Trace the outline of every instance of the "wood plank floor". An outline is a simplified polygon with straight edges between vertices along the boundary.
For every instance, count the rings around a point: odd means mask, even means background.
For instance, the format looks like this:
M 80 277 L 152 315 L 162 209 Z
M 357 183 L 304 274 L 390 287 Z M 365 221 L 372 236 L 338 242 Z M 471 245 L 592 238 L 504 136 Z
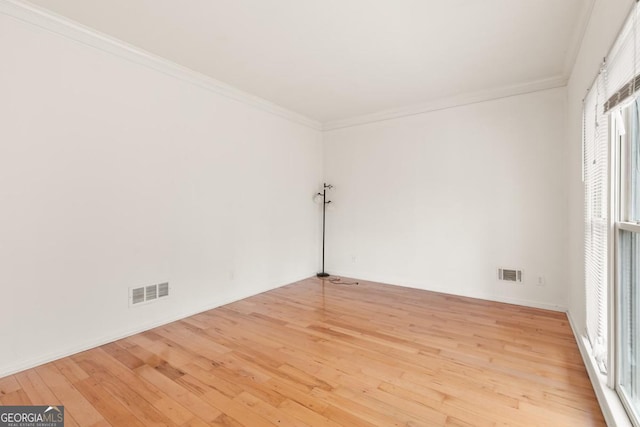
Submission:
M 311 278 L 42 366 L 0 379 L 0 404 L 65 404 L 66 426 L 377 426 L 586 426 L 605 425 L 565 314 L 366 282 L 356 286 L 339 285 Z

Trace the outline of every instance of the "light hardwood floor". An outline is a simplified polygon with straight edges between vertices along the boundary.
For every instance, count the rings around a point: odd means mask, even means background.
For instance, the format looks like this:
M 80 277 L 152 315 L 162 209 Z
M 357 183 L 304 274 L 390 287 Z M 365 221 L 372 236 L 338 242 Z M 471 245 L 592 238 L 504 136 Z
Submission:
M 354 286 L 338 285 L 311 278 L 20 373 L 0 380 L 0 404 L 64 404 L 67 426 L 208 426 L 473 426 L 509 425 L 580 426 L 605 425 L 565 314 L 367 282 Z

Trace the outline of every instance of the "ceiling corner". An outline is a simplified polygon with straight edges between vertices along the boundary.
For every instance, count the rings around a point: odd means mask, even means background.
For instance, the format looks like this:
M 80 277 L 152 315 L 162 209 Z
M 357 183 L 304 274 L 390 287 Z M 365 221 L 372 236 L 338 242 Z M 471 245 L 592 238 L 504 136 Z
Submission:
M 580 51 L 583 40 L 590 21 L 596 0 L 585 0 L 573 32 L 572 38 L 567 51 L 563 68 L 563 75 L 568 82 L 577 58 Z

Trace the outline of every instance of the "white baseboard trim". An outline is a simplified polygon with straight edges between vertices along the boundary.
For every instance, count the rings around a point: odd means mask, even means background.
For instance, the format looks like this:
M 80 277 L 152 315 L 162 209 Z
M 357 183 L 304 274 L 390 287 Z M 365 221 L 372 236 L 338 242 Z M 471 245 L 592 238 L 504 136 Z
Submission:
M 1 378 L 63 358 L 107 344 L 140 333 L 213 309 L 228 304 L 274 289 L 287 285 L 286 284 L 264 289 L 257 292 L 240 292 L 214 301 L 204 305 L 199 308 L 187 311 L 155 321 L 143 324 L 131 329 L 123 330 L 94 339 L 86 341 L 79 345 L 67 348 L 63 350 L 24 360 L 14 364 L 0 368 L 0 378 Z M 294 280 L 291 283 L 306 279 L 308 276 Z
M 585 366 L 606 422 L 609 427 L 633 427 L 633 426 L 616 392 L 607 386 L 607 379 L 605 375 L 601 374 L 588 348 L 589 345 L 586 337 L 582 334 L 578 332 L 570 311 L 567 311 L 567 317 L 575 338 Z
M 480 293 L 475 293 L 453 292 L 436 288 L 431 288 L 409 283 L 402 279 L 386 278 L 373 278 L 363 277 L 362 275 L 345 273 L 345 274 L 331 272 L 331 275 L 351 278 L 386 284 L 393 286 L 399 286 L 457 296 L 510 304 L 547 310 L 566 313 L 567 309 L 565 306 L 537 301 L 517 298 L 505 297 L 500 295 Z

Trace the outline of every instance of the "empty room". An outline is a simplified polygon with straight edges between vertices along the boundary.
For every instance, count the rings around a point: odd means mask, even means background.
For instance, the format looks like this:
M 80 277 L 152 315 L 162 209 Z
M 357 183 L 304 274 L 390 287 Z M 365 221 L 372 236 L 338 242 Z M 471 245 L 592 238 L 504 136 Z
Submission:
M 640 426 L 640 244 L 640 8 L 634 0 L 233 0 L 0 0 L 0 426 Z

